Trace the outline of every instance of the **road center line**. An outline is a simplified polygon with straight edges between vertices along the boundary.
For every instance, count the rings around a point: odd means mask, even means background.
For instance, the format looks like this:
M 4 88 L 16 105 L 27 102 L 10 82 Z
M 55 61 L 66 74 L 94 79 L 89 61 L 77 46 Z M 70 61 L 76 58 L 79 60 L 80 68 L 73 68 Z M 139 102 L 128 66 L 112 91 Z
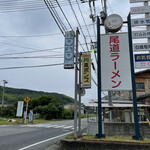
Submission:
M 24 147 L 20 149 L 17 150 L 24 150 L 29 148 L 43 143 L 46 142 L 59 138 L 67 135 L 72 133 L 74 132 L 69 132 L 55 137 L 54 137 L 41 141 L 28 146 Z

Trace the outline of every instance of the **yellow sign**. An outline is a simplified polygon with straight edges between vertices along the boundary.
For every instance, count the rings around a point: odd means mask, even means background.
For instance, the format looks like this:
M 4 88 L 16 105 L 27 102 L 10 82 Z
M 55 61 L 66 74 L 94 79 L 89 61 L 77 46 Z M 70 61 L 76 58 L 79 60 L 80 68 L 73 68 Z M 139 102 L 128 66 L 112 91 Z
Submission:
M 146 120 L 150 126 L 150 122 L 148 118 Z
M 82 88 L 91 88 L 91 54 L 89 53 L 83 53 L 82 56 Z
M 26 103 L 30 101 L 30 98 L 28 96 L 24 98 L 24 100 Z

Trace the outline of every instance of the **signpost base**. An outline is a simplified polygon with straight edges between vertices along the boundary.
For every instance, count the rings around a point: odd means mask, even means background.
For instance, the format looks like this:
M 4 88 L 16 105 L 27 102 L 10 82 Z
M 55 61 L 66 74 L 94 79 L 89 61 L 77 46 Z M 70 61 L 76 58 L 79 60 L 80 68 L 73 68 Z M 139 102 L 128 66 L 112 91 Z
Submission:
M 135 140 L 143 140 L 143 137 L 141 136 L 134 136 L 136 135 L 132 136 L 132 139 Z
M 97 134 L 96 133 L 95 138 L 105 138 L 105 135 L 103 134 L 99 135 L 101 134 Z

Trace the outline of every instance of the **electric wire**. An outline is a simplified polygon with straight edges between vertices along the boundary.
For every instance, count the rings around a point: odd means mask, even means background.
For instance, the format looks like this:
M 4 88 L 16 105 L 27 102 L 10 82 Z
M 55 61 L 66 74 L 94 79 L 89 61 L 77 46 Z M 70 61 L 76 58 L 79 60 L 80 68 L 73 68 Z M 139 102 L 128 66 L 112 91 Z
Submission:
M 114 12 L 108 0 L 107 3 L 112 14 L 114 14 Z
M 46 49 L 44 49 L 32 51 L 21 52 L 15 53 L 10 53 L 0 54 L 0 56 L 14 55 L 23 54 L 27 54 L 31 53 L 29 54 L 37 52 L 42 52 L 49 51 L 49 52 L 62 49 L 65 47 L 57 47 L 59 48 Z
M 72 27 L 64 12 L 61 7 L 59 3 L 58 4 L 58 0 L 56 0 L 57 3 L 62 13 L 70 27 L 72 30 Z
M 43 4 L 43 0 L 42 0 L 38 2 L 37 0 L 35 1 L 24 1 L 26 2 L 22 1 L 0 1 L 0 13 L 6 13 L 13 12 L 28 11 L 38 10 L 42 9 L 46 9 L 45 5 Z M 69 3 L 65 1 L 62 1 L 61 4 L 62 6 L 66 6 L 70 4 Z M 55 3 L 53 5 L 54 8 L 59 6 Z M 74 6 L 76 3 L 75 1 L 72 2 Z M 15 2 L 17 2 L 16 5 L 17 3 L 16 7 L 14 4 L 15 4 Z
M 46 67 L 56 66 L 63 65 L 65 64 L 63 63 L 59 63 L 55 64 L 48 64 L 42 65 L 28 66 L 20 66 L 12 67 L 8 67 L 0 68 L 0 70 L 6 70 L 15 69 L 19 69 L 32 68 Z
M 43 59 L 48 58 L 64 58 L 63 54 L 59 54 L 61 55 L 48 55 L 40 56 L 36 56 L 24 57 L 26 56 L 20 57 L 0 57 L 0 59 L 27 59 L 40 58 L 45 58 Z
M 89 49 L 87 43 L 86 38 L 81 27 L 80 23 L 76 14 L 70 0 L 68 0 L 70 5 L 71 9 L 72 10 L 78 24 L 81 31 L 86 44 L 87 49 L 89 52 Z
M 78 7 L 79 10 L 83 20 L 88 33 L 88 37 L 89 35 L 91 42 L 92 40 L 92 39 L 90 35 L 89 29 L 88 28 L 84 17 L 81 9 L 79 4 L 77 0 L 76 0 Z
M 32 51 L 19 52 L 15 53 L 10 53 L 0 54 L 0 56 L 2 56 L 15 55 L 24 54 L 28 54 L 40 52 L 45 52 L 46 51 L 53 52 L 57 50 L 61 50 L 65 48 L 63 47 L 55 47 L 57 48 L 45 49 L 40 49 Z M 86 44 L 84 43 L 82 44 L 81 45 L 81 46 Z
M 63 35 L 65 35 L 60 25 L 59 24 L 59 23 L 52 12 L 47 2 L 47 0 L 44 0 L 45 3 L 47 7 L 53 18 L 60 30 Z
M 55 15 L 55 16 L 61 25 L 64 32 L 68 30 L 67 29 L 65 25 L 59 16 L 55 8 L 53 8 L 53 2 L 50 0 L 48 0 L 49 4 L 51 4 L 52 8 L 51 6 L 51 9 Z

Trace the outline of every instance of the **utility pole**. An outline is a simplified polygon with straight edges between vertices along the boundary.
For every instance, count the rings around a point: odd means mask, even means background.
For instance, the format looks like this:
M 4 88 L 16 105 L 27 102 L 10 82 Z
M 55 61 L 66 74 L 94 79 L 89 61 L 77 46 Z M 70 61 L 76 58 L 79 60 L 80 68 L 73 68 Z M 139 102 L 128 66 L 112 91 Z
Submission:
M 79 60 L 79 115 L 78 128 L 78 135 L 81 136 L 81 66 L 82 58 L 81 60 L 82 54 L 80 51 L 79 55 L 80 53 Z
M 78 79 L 78 40 L 79 30 L 77 27 L 76 32 L 76 56 L 74 57 L 76 57 L 75 61 L 76 59 L 75 64 L 75 92 L 74 107 L 74 140 L 78 139 L 77 138 L 77 93 Z
M 5 84 L 9 83 L 5 80 L 3 80 L 3 85 L 4 83 L 3 88 L 2 101 L 2 108 L 4 105 L 4 98 L 5 88 Z

